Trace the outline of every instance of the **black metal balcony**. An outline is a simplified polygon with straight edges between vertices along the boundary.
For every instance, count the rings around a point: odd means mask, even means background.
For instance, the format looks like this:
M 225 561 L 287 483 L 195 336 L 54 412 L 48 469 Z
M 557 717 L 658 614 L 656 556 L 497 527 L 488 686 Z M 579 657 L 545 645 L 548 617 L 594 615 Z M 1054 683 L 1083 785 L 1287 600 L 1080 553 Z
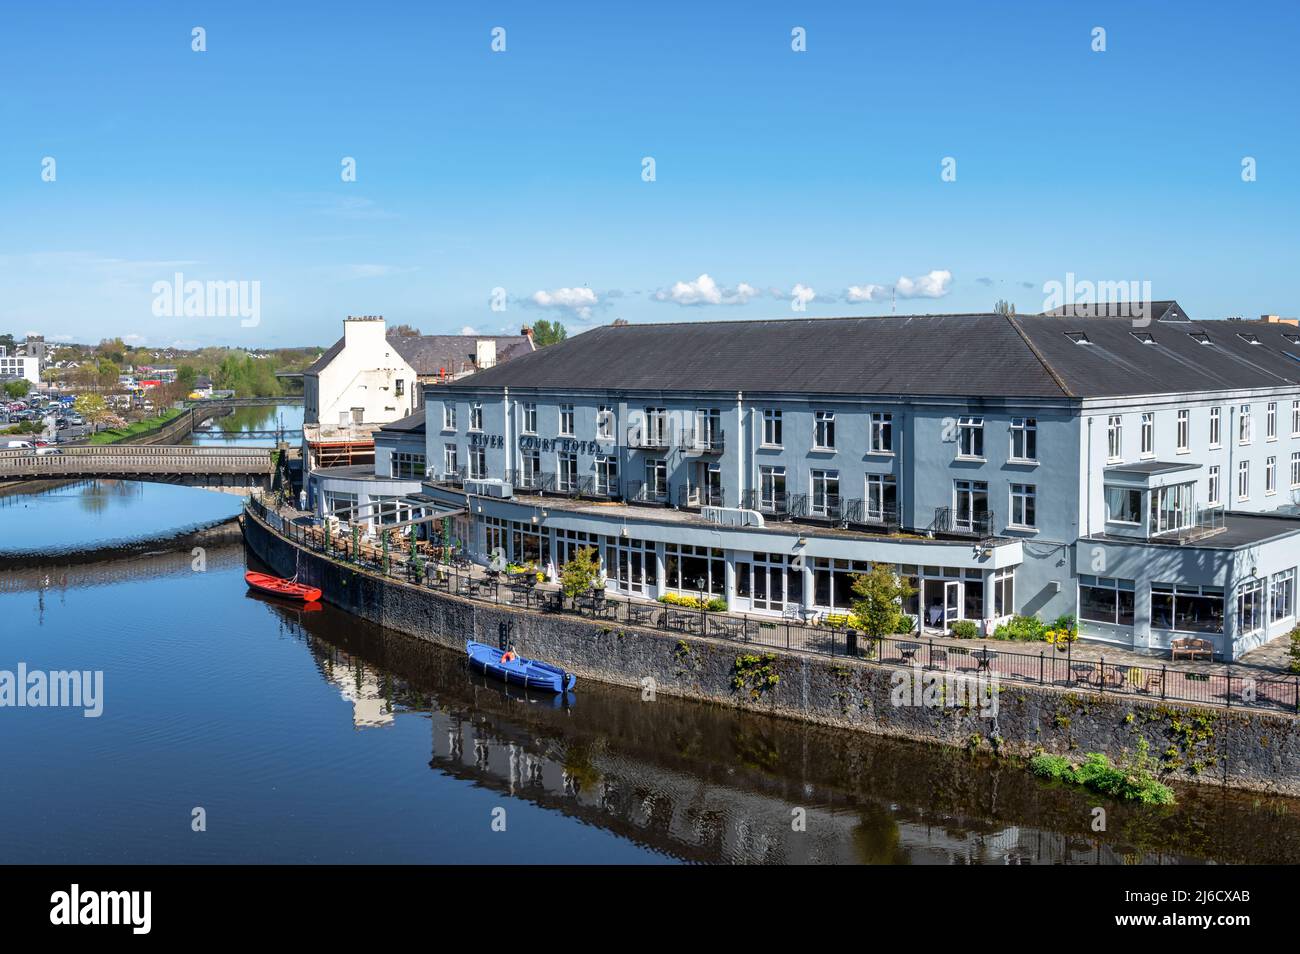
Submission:
M 725 434 L 721 429 L 709 427 L 700 429 L 690 428 L 681 431 L 679 446 L 685 451 L 703 454 L 719 454 L 723 452 Z
M 433 477 L 431 482 L 462 488 L 467 477 L 467 471 L 464 465 L 449 471 L 445 470 Z
M 769 491 L 766 495 L 756 489 L 749 489 L 744 492 L 742 499 L 742 507 L 751 510 L 767 515 L 785 518 L 789 513 L 789 504 L 786 493 L 782 491 Z
M 848 502 L 856 506 L 846 509 L 850 511 L 846 516 L 847 523 L 870 528 L 878 528 L 890 531 L 897 531 L 901 526 L 897 507 L 893 506 L 872 508 L 869 501 L 852 500 Z
M 542 495 L 555 492 L 557 475 L 555 473 L 535 471 L 516 470 L 507 471 L 507 479 L 516 493 Z
M 663 450 L 669 448 L 671 444 L 667 427 L 662 424 L 647 426 L 643 424 L 632 424 L 627 431 L 627 447 L 631 449 L 644 450 Z
M 703 507 L 723 507 L 723 495 L 721 489 L 704 487 L 690 487 L 682 485 L 678 489 L 678 506 L 687 509 L 697 509 Z
M 666 505 L 671 501 L 666 487 L 657 488 L 643 481 L 630 481 L 628 485 L 627 501 L 631 503 L 661 505 Z
M 979 510 L 972 511 L 948 507 L 936 508 L 934 521 L 929 530 L 936 533 L 984 538 L 994 536 L 995 516 L 993 511 Z
M 605 478 L 598 475 L 594 478 L 594 483 L 593 492 L 594 496 L 610 499 L 619 499 L 621 487 L 619 478 L 615 477 L 609 478 Z

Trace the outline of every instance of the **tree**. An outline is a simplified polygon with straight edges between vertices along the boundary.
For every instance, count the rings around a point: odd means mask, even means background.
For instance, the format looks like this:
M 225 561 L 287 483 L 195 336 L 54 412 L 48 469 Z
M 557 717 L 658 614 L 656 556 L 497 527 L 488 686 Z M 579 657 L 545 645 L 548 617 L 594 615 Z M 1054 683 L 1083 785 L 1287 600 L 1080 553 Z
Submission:
M 994 308 L 995 313 L 1005 316 L 1012 316 L 1016 315 L 1016 308 L 1014 304 L 1008 302 L 1004 299 L 999 299 Z
M 557 320 L 553 322 L 546 319 L 540 319 L 532 326 L 533 340 L 536 346 L 542 347 L 560 342 L 567 338 L 567 332 L 562 323 Z
M 402 323 L 390 328 L 387 333 L 387 337 L 418 337 L 422 334 L 420 330 L 409 324 Z
M 592 590 L 600 578 L 600 568 L 596 548 L 589 546 L 576 549 L 571 559 L 561 568 L 560 581 L 562 590 L 566 597 L 573 599 Z
M 74 410 L 89 423 L 98 424 L 110 415 L 106 402 L 100 394 L 80 394 L 74 401 Z
M 854 575 L 852 589 L 858 598 L 853 601 L 853 612 L 860 622 L 866 635 L 872 638 L 881 638 L 897 631 L 902 614 L 901 605 L 904 600 L 915 594 L 916 590 L 905 580 L 897 576 L 890 564 L 872 563 L 869 572 Z
M 9 397 L 16 399 L 25 397 L 29 392 L 31 388 L 31 384 L 28 380 L 20 378 L 15 380 L 5 382 L 4 387 L 5 394 Z

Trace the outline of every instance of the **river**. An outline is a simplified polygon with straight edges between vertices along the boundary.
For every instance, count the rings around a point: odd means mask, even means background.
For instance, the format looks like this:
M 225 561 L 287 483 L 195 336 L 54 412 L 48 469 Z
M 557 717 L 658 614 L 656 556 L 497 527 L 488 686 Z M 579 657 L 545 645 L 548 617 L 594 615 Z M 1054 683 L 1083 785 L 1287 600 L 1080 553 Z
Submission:
M 460 655 L 366 624 L 328 606 L 314 612 L 249 595 L 241 575 L 252 559 L 238 542 L 209 546 L 198 565 L 188 550 L 59 565 L 47 555 L 78 547 L 105 547 L 209 524 L 239 510 L 238 497 L 163 485 L 104 482 L 5 497 L 0 508 L 0 548 L 12 557 L 0 580 L 0 670 L 101 670 L 104 680 L 102 716 L 85 719 L 79 709 L 0 708 L 0 860 L 7 862 L 612 862 L 953 864 L 1290 862 L 1300 854 L 1300 802 L 1184 786 L 1172 810 L 1124 805 L 1034 779 L 1017 766 L 987 757 L 810 726 L 665 697 L 646 703 L 633 691 L 580 682 L 570 705 L 507 690 L 468 672 Z M 245 431 L 300 424 L 300 407 L 243 413 Z M 17 551 L 45 553 L 40 568 L 24 568 Z M 1093 831 L 1095 806 L 1106 808 L 1105 831 Z M 195 809 L 202 809 L 206 831 L 192 831 Z M 198 441 L 268 441 L 260 438 L 197 437 Z

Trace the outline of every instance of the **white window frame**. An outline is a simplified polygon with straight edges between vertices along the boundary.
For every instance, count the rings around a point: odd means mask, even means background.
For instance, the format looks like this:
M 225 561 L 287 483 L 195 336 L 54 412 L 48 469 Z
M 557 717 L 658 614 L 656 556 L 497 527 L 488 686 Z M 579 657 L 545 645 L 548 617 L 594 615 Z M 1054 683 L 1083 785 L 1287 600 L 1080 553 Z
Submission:
M 1123 420 L 1122 415 L 1108 415 L 1107 430 L 1107 463 L 1116 463 L 1123 461 Z
M 1012 418 L 1009 427 L 1010 439 L 1009 460 L 1018 463 L 1037 463 L 1037 429 L 1036 418 Z M 1028 453 L 1031 438 L 1033 445 L 1033 454 Z M 1019 443 L 1021 452 L 1017 454 L 1017 443 Z
M 1221 448 L 1222 444 L 1221 440 L 1222 434 L 1221 407 L 1216 406 L 1210 408 L 1209 445 L 1210 449 L 1216 449 Z
M 1275 495 L 1277 492 L 1276 480 L 1277 472 L 1277 460 L 1276 456 L 1268 456 L 1265 462 L 1265 495 Z
M 537 406 L 536 402 L 526 402 L 521 405 L 522 409 L 521 430 L 523 434 L 534 435 L 537 433 Z
M 1155 413 L 1150 411 L 1141 413 L 1140 442 L 1140 457 L 1145 458 L 1155 457 L 1154 447 Z
M 1266 408 L 1266 441 L 1275 441 L 1278 439 L 1277 430 L 1277 402 L 1268 402 Z
M 483 432 L 483 406 L 481 402 L 473 402 L 470 406 L 470 412 L 469 431 Z
M 958 418 L 958 449 L 957 458 L 965 460 L 985 460 L 984 451 L 984 418 L 980 416 L 963 416 Z
M 576 418 L 575 405 L 571 403 L 563 403 L 559 405 L 559 420 L 558 435 L 568 437 L 576 436 Z
M 1252 443 L 1253 439 L 1253 422 L 1250 404 L 1243 404 L 1239 406 L 1238 433 L 1238 446 L 1246 446 Z
M 871 412 L 870 417 L 870 452 L 875 454 L 894 455 L 893 441 L 893 414 L 889 412 Z
M 783 447 L 782 411 L 778 408 L 763 408 L 762 419 L 762 447 L 777 448 Z
M 1190 409 L 1184 408 L 1177 410 L 1176 427 L 1176 453 L 1183 454 L 1190 452 Z
M 1221 470 L 1219 465 L 1209 465 L 1207 475 L 1207 506 L 1218 506 L 1222 504 L 1221 494 L 1222 490 L 1221 485 Z
M 1236 491 L 1238 501 L 1248 501 L 1250 496 L 1249 490 L 1250 482 L 1250 460 L 1243 460 L 1238 462 Z
M 828 451 L 836 449 L 835 442 L 835 412 L 830 410 L 814 410 L 814 419 L 813 450 Z
M 1028 484 L 1010 483 L 1009 488 L 1009 520 L 1008 527 L 1014 529 L 1037 530 L 1036 517 L 1037 512 L 1036 497 L 1036 485 Z M 1024 519 L 1028 514 L 1032 506 L 1033 520 Z
M 457 420 L 456 407 L 455 403 L 449 402 L 443 403 L 443 431 L 457 431 Z

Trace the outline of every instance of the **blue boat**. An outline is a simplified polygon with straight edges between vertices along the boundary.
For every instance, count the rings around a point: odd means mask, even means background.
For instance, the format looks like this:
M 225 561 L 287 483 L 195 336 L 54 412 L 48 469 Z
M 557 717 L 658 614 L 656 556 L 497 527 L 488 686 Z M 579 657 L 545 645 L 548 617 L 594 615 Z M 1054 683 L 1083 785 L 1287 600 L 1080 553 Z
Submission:
M 576 681 L 575 676 L 556 666 L 519 656 L 508 662 L 502 662 L 503 651 L 492 646 L 472 641 L 466 641 L 466 648 L 471 667 L 490 676 L 527 689 L 547 690 L 556 693 L 566 692 L 572 689 Z

